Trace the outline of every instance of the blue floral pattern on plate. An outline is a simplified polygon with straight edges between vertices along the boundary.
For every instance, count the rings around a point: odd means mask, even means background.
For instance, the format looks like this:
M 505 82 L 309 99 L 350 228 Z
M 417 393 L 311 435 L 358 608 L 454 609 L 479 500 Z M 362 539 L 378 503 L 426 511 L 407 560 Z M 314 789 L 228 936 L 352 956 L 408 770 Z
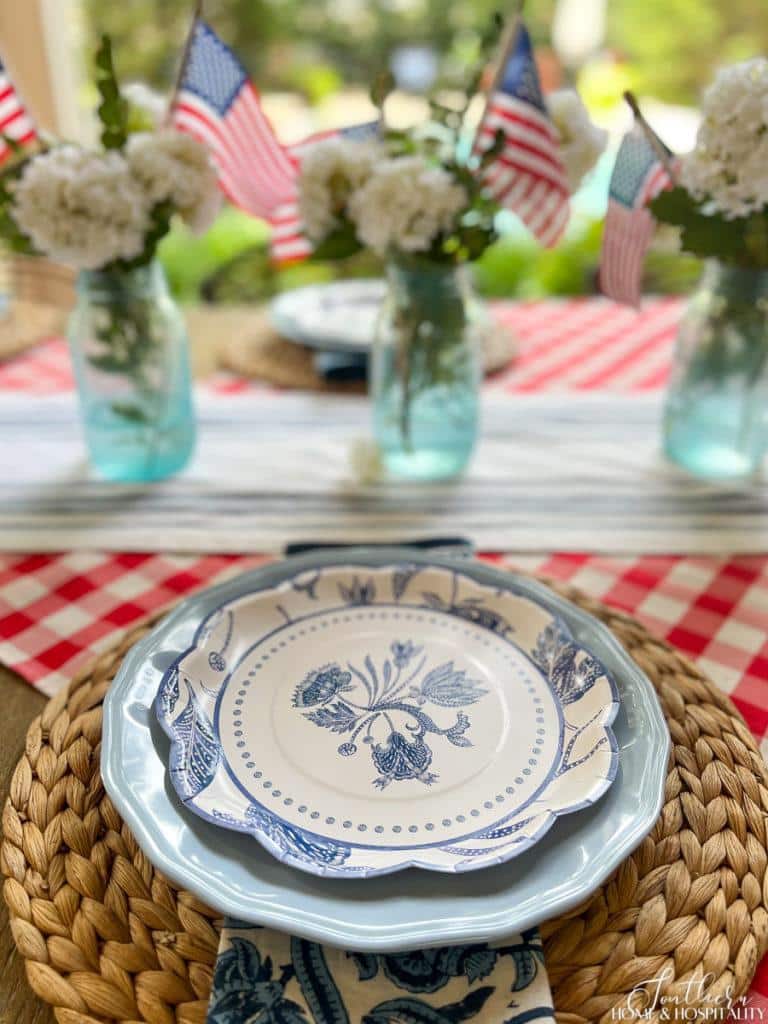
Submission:
M 472 746 L 467 734 L 471 719 L 463 712 L 458 712 L 454 723 L 442 729 L 421 707 L 430 703 L 443 708 L 467 707 L 488 692 L 464 670 L 456 670 L 452 661 L 445 662 L 425 672 L 427 656 L 422 656 L 423 647 L 395 640 L 390 646 L 390 655 L 377 670 L 370 655 L 365 656 L 362 668 L 348 661 L 346 671 L 335 663 L 311 670 L 296 688 L 293 700 L 294 707 L 305 709 L 304 718 L 334 733 L 351 734 L 337 749 L 340 756 L 349 757 L 358 754 L 357 738 L 363 733 L 362 743 L 370 745 L 372 761 L 379 774 L 372 782 L 381 790 L 395 782 L 414 779 L 429 786 L 439 778 L 430 768 L 433 751 L 424 738 L 427 733 L 440 736 L 456 747 Z M 382 719 L 388 726 L 383 742 L 374 743 L 373 730 Z M 402 721 L 402 732 L 394 723 Z
M 460 875 L 433 875 L 427 888 L 418 872 L 403 872 L 397 882 L 399 899 L 391 900 L 391 879 L 374 877 L 363 886 L 351 886 L 308 875 L 299 880 L 289 863 L 279 863 L 245 832 L 222 836 L 220 826 L 195 817 L 182 806 L 164 774 L 168 761 L 168 744 L 153 720 L 152 707 L 164 675 L 183 652 L 199 641 L 201 627 L 216 609 L 339 562 L 339 552 L 312 552 L 283 561 L 274 562 L 196 594 L 185 600 L 128 653 L 105 699 L 101 767 L 105 789 L 144 850 L 169 879 L 226 915 L 291 932 L 316 942 L 379 953 L 441 945 L 498 940 L 568 911 L 607 877 L 652 827 L 663 801 L 669 733 L 651 683 L 603 625 L 538 582 L 475 561 L 462 561 L 463 571 L 485 586 L 527 596 L 567 623 L 572 634 L 602 662 L 617 681 L 622 703 L 614 726 L 621 757 L 621 771 L 606 796 L 584 814 L 566 815 L 535 847 L 504 866 Z M 341 556 L 364 572 L 395 564 L 454 567 L 457 560 L 432 553 L 360 549 Z
M 614 779 L 619 761 L 610 725 L 618 707 L 615 686 L 598 660 L 574 640 L 565 624 L 529 597 L 509 589 L 482 585 L 459 569 L 399 563 L 376 569 L 340 564 L 298 574 L 277 587 L 244 595 L 209 614 L 194 642 L 165 673 L 155 703 L 156 715 L 171 739 L 170 779 L 187 806 L 209 821 L 253 835 L 280 860 L 317 874 L 360 878 L 413 866 L 445 871 L 465 871 L 508 860 L 536 843 L 558 816 L 596 801 Z

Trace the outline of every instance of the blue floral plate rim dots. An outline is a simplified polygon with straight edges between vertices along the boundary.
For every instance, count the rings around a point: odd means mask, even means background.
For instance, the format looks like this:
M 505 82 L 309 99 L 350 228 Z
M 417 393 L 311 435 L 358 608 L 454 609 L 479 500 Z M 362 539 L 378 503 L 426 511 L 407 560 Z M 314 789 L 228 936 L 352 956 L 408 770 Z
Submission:
M 113 804 L 150 860 L 176 887 L 189 891 L 219 913 L 341 948 L 380 953 L 460 943 L 495 941 L 570 911 L 603 883 L 652 828 L 663 804 L 670 739 L 663 713 L 650 681 L 607 627 L 593 616 L 534 579 L 484 562 L 463 561 L 461 569 L 481 582 L 501 586 L 513 584 L 567 623 L 573 635 L 599 657 L 617 683 L 621 705 L 612 726 L 620 748 L 617 779 L 601 800 L 577 814 L 562 816 L 535 847 L 506 863 L 481 871 L 451 874 L 410 871 L 370 879 L 363 887 L 298 871 L 274 858 L 247 834 L 223 832 L 188 809 L 178 798 L 167 775 L 169 741 L 151 710 L 162 677 L 214 608 L 259 588 L 271 587 L 300 572 L 339 562 L 339 552 L 315 552 L 266 564 L 185 598 L 128 652 L 105 697 L 101 754 L 101 778 Z M 453 557 L 404 549 L 361 548 L 343 553 L 343 558 L 371 568 L 399 561 L 455 566 Z
M 181 801 L 196 815 L 221 828 L 250 834 L 278 860 L 314 875 L 362 880 L 411 867 L 444 872 L 467 872 L 507 862 L 537 844 L 559 817 L 587 808 L 604 794 L 618 773 L 618 746 L 611 726 L 620 705 L 616 683 L 601 661 L 574 637 L 565 621 L 514 581 L 483 583 L 463 565 L 399 558 L 372 566 L 345 553 L 308 569 L 300 567 L 274 585 L 248 589 L 208 610 L 189 644 L 165 670 L 153 705 L 157 718 L 170 740 L 168 776 Z

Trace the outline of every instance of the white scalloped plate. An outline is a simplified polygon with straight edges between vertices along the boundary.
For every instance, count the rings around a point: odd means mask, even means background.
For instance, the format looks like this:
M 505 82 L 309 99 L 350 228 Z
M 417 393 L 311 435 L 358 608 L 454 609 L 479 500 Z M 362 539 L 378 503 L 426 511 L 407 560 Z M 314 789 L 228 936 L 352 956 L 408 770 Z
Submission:
M 567 623 L 572 634 L 606 666 L 619 687 L 620 707 L 612 727 L 620 749 L 618 776 L 603 798 L 581 812 L 560 817 L 542 840 L 519 857 L 484 871 L 450 874 L 403 871 L 395 877 L 371 878 L 363 887 L 302 872 L 278 861 L 247 834 L 229 833 L 191 813 L 180 801 L 167 776 L 168 742 L 151 709 L 164 672 L 180 653 L 191 646 L 200 623 L 218 607 L 313 568 L 338 563 L 339 552 L 316 552 L 266 565 L 187 598 L 128 653 L 104 700 L 101 770 L 105 789 L 146 854 L 167 878 L 221 913 L 343 948 L 382 953 L 454 943 L 494 941 L 572 910 L 607 878 L 650 830 L 663 802 L 670 736 L 653 687 L 612 634 L 598 621 L 537 582 L 475 562 L 465 561 L 463 571 L 482 583 L 528 595 Z M 402 549 L 385 551 L 359 549 L 347 555 L 352 562 L 374 568 L 399 560 L 450 567 L 452 560 Z
M 302 572 L 274 587 L 247 593 L 214 609 L 199 626 L 194 641 L 165 674 L 155 704 L 158 719 L 171 739 L 170 778 L 179 796 L 194 813 L 219 826 L 251 834 L 278 859 L 314 874 L 361 879 L 413 866 L 440 871 L 465 872 L 510 860 L 539 841 L 557 817 L 593 804 L 607 789 L 617 772 L 616 743 L 610 727 L 618 707 L 617 690 L 599 660 L 574 641 L 566 625 L 547 608 L 510 587 L 486 586 L 458 568 L 398 562 L 380 567 L 338 563 Z

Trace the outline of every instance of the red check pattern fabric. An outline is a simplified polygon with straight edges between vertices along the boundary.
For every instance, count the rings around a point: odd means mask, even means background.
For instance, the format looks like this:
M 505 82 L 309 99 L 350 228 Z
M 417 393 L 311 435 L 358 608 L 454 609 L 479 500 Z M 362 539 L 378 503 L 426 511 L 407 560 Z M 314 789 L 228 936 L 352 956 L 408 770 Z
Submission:
M 651 298 L 640 312 L 602 298 L 581 298 L 570 300 L 552 300 L 517 303 L 496 303 L 493 307 L 496 317 L 516 334 L 518 355 L 508 368 L 488 379 L 487 388 L 504 391 L 589 390 L 649 391 L 660 387 L 666 382 L 674 339 L 681 311 L 681 301 L 676 298 Z M 44 395 L 74 388 L 74 380 L 65 340 L 52 339 L 10 362 L 0 363 L 0 391 L 9 390 Z M 261 386 L 230 374 L 220 373 L 205 383 L 218 393 L 231 393 Z
M 624 392 L 645 392 L 661 388 L 667 382 L 675 337 L 682 311 L 681 299 L 666 297 L 650 300 L 639 312 L 605 299 L 552 300 L 517 304 L 503 303 L 495 307 L 499 320 L 511 328 L 518 340 L 518 356 L 508 368 L 488 380 L 487 388 L 515 392 L 606 390 Z
M 71 390 L 74 386 L 74 381 L 71 362 L 65 339 L 55 338 L 43 342 L 12 360 L 0 363 L 0 391 L 12 391 L 33 394 L 48 394 Z
M 106 647 L 122 631 L 180 597 L 228 575 L 251 568 L 266 559 L 258 556 L 165 556 L 152 554 L 72 552 L 61 554 L 0 555 L 0 663 L 9 666 L 46 694 L 54 694 L 69 678 L 83 660 Z

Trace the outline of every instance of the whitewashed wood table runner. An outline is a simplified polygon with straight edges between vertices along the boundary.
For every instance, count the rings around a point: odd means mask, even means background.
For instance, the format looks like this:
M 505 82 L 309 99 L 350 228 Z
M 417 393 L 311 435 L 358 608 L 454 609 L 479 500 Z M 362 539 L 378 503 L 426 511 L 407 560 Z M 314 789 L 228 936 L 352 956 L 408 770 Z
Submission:
M 468 474 L 454 483 L 420 484 L 392 481 L 365 486 L 356 481 L 350 463 L 350 445 L 369 436 L 369 407 L 366 399 L 319 395 L 247 393 L 235 396 L 199 396 L 199 449 L 189 469 L 177 478 L 154 485 L 115 485 L 98 480 L 88 470 L 74 395 L 35 396 L 5 395 L 0 400 L 0 479 L 0 551 L 38 551 L 86 549 L 216 552 L 280 551 L 288 541 L 395 541 L 433 534 L 463 534 L 480 549 L 705 553 L 768 551 L 768 485 L 765 478 L 744 484 L 718 485 L 696 481 L 665 463 L 660 454 L 660 398 L 599 393 L 484 396 L 482 438 Z

